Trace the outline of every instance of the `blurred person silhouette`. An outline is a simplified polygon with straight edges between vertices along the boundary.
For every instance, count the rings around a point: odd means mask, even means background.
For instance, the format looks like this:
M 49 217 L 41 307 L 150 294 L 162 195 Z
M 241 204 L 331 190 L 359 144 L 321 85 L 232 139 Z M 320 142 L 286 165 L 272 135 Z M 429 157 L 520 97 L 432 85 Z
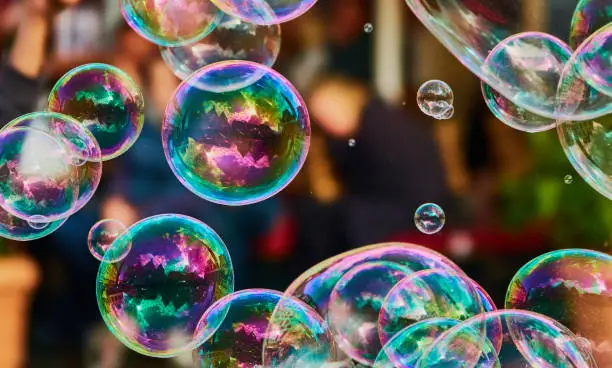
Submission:
M 328 252 L 335 254 L 356 247 L 388 240 L 397 234 L 413 229 L 413 215 L 416 208 L 424 202 L 436 202 L 444 207 L 449 195 L 446 185 L 444 171 L 431 128 L 417 112 L 386 104 L 371 94 L 362 83 L 346 77 L 332 76 L 323 79 L 315 85 L 308 98 L 311 117 L 318 127 L 327 137 L 320 135 L 313 137 L 311 152 L 306 170 L 311 195 L 321 203 L 327 203 L 327 207 L 319 210 L 327 214 L 325 224 L 309 222 L 318 228 L 305 230 L 306 236 L 322 236 L 327 240 Z

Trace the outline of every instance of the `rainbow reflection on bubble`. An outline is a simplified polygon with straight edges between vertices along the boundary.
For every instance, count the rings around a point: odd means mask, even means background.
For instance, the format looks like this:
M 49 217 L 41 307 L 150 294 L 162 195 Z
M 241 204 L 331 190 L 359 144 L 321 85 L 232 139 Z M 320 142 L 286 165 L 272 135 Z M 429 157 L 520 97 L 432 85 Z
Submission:
M 245 60 L 255 62 L 270 67 L 274 65 L 280 51 L 281 39 L 281 30 L 280 25 L 258 26 L 227 15 L 225 15 L 214 30 L 204 38 L 197 42 L 177 47 L 161 47 L 161 54 L 165 62 L 175 75 L 182 80 L 186 79 L 196 71 L 205 66 L 217 62 L 231 60 Z
M 208 309 L 200 322 L 199 327 L 204 331 L 203 336 L 206 341 L 194 352 L 194 366 L 199 367 L 238 367 L 242 368 L 267 367 L 298 367 L 325 363 L 329 359 L 333 346 L 333 340 L 325 323 L 316 312 L 299 300 L 284 296 L 278 291 L 262 289 L 247 289 L 229 295 L 221 299 Z M 219 326 L 215 330 L 208 326 Z
M 170 357 L 192 350 L 204 341 L 196 327 L 207 309 L 216 301 L 233 291 L 234 275 L 229 254 L 221 239 L 212 229 L 200 221 L 183 215 L 165 214 L 147 218 L 131 226 L 125 233 L 115 240 L 107 251 L 98 271 L 96 293 L 99 309 L 108 328 L 126 346 L 139 353 L 155 357 Z M 123 249 L 129 245 L 130 251 L 121 261 L 111 263 L 105 260 L 114 253 L 114 248 Z
M 224 12 L 233 16 L 254 24 L 263 25 L 277 24 L 289 21 L 298 17 L 308 11 L 318 0 L 265 0 L 261 1 L 245 0 L 210 0 Z
M 221 12 L 208 0 L 157 0 L 153 1 L 143 0 L 121 0 L 121 8 L 124 19 L 133 30 L 151 42 L 163 46 L 178 46 L 195 42 L 203 38 L 212 31 L 222 16 Z
M 363 364 L 372 365 L 382 345 L 378 335 L 377 320 L 386 294 L 402 279 L 414 271 L 395 262 L 383 261 L 363 263 L 353 268 L 338 281 L 331 293 L 327 315 L 327 320 L 339 346 L 349 357 Z
M 262 65 L 245 61 L 233 61 L 216 63 L 201 69 L 180 85 L 166 109 L 162 130 L 162 140 L 166 158 L 172 170 L 182 184 L 197 195 L 212 202 L 228 205 L 243 205 L 261 201 L 279 192 L 295 177 L 305 161 L 310 141 L 310 123 L 305 103 L 292 85 L 278 73 Z
M 456 320 L 465 320 L 485 311 L 479 294 L 474 285 L 473 281 L 466 276 L 447 270 L 436 269 L 419 271 L 408 276 L 395 285 L 387 294 L 380 308 L 380 313 L 378 317 L 378 329 L 381 342 L 385 344 L 396 334 L 406 327 L 424 320 L 435 318 L 448 318 Z
M 414 221 L 415 225 L 419 231 L 425 234 L 434 234 L 440 231 L 444 227 L 446 220 L 446 216 L 442 208 L 438 205 L 434 203 L 425 203 L 418 207 L 414 215 Z
M 110 65 L 95 63 L 80 66 L 71 70 L 57 81 L 49 96 L 49 110 L 71 116 L 92 132 L 101 147 L 103 160 L 107 160 L 117 157 L 129 149 L 134 143 L 140 134 L 144 120 L 144 100 L 140 89 L 128 75 L 119 69 Z
M 124 242 L 120 243 L 123 248 L 117 247 L 112 247 L 113 253 L 107 255 L 107 252 L 114 241 L 126 231 L 125 225 L 120 221 L 112 219 L 103 219 L 93 225 L 89 232 L 87 241 L 90 252 L 95 258 L 101 261 L 104 260 L 108 262 L 116 262 L 122 260 L 128 253 L 132 243 Z
M 577 337 L 565 327 L 548 317 L 528 311 L 510 310 L 502 310 L 480 314 L 443 332 L 422 355 L 415 368 L 437 367 L 539 367 L 544 368 L 597 367 L 590 354 L 581 350 L 577 343 Z
M 506 295 L 506 308 L 525 309 L 549 316 L 566 326 L 576 334 L 589 340 L 594 354 L 600 365 L 612 361 L 612 349 L 606 347 L 611 337 L 612 322 L 610 301 L 612 297 L 612 256 L 595 251 L 579 249 L 567 249 L 547 253 L 536 258 L 522 267 L 512 279 Z
M 50 234 L 63 225 L 67 218 L 46 224 L 46 226 L 39 228 L 32 227 L 29 222 L 12 215 L 0 207 L 0 237 L 18 241 L 29 241 L 42 238 Z

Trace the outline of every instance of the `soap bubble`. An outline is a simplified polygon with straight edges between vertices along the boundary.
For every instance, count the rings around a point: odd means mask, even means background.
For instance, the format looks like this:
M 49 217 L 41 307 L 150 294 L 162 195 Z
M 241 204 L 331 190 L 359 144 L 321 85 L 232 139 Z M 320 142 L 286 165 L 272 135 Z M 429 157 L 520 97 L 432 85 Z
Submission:
M 262 25 L 277 24 L 289 21 L 298 17 L 306 12 L 315 4 L 317 0 L 271 0 L 255 1 L 233 0 L 211 0 L 215 5 L 224 12 L 233 16 L 254 24 Z
M 421 85 L 417 93 L 417 103 L 422 112 L 429 116 L 436 118 L 440 118 L 448 115 L 450 110 L 453 106 L 454 98 L 452 90 L 448 84 L 439 80 L 430 80 Z
M 214 302 L 233 292 L 234 278 L 231 261 L 227 249 L 217 234 L 209 227 L 200 221 L 183 215 L 166 214 L 146 218 L 129 227 L 125 233 L 115 240 L 107 251 L 98 271 L 96 286 L 96 295 L 101 314 L 109 330 L 126 346 L 139 353 L 155 357 L 172 357 L 192 350 L 203 342 L 202 331 L 197 330 L 198 323 L 205 312 Z M 116 262 L 106 262 L 114 253 L 114 249 L 124 249 L 131 246 L 130 250 L 123 260 Z
M 387 294 L 381 307 L 378 322 L 380 340 L 384 345 L 396 334 L 406 327 L 423 320 L 440 317 L 458 320 L 465 320 L 484 311 L 480 296 L 474 286 L 474 282 L 466 277 L 451 271 L 436 269 L 434 270 L 424 270 L 416 272 L 397 283 Z
M 329 353 L 334 341 L 324 321 L 309 307 L 299 300 L 284 296 L 278 291 L 261 289 L 247 289 L 230 294 L 220 299 L 207 310 L 197 328 L 202 330 L 202 336 L 205 341 L 193 354 L 195 367 L 297 367 L 302 366 L 292 359 L 308 355 L 312 357 L 311 353 L 325 351 Z M 315 360 L 303 363 L 315 364 Z M 327 359 L 317 362 L 324 363 Z
M 566 175 L 565 175 L 564 179 L 564 183 L 567 184 L 572 184 L 573 182 L 573 176 L 568 174 Z
M 218 62 L 201 69 L 180 85 L 166 109 L 162 130 L 162 139 L 166 158 L 172 170 L 182 184 L 197 195 L 212 202 L 229 205 L 244 205 L 261 201 L 279 192 L 297 175 L 307 155 L 310 138 L 310 122 L 304 102 L 293 86 L 278 73 L 262 65 L 245 61 Z
M 40 130 L 24 127 L 15 127 L 0 131 L 0 205 L 11 214 L 25 220 L 30 220 L 39 216 L 44 216 L 50 221 L 56 221 L 69 216 L 72 212 L 77 202 L 79 185 L 77 167 L 73 166 L 63 144 L 50 135 Z
M 574 50 L 580 45 L 592 34 L 601 28 L 605 26 L 611 21 L 610 14 L 612 14 L 612 4 L 607 0 L 580 0 L 575 9 L 571 24 L 569 42 L 569 44 Z
M 558 321 L 569 328 L 577 335 L 588 339 L 595 348 L 593 352 L 598 362 L 603 366 L 612 360 L 612 349 L 609 345 L 612 322 L 612 306 L 610 302 L 612 295 L 612 256 L 595 251 L 579 249 L 567 249 L 547 253 L 536 258 L 525 265 L 516 273 L 511 282 L 506 295 L 506 308 L 524 309 L 543 314 Z
M 577 337 L 565 327 L 548 317 L 527 311 L 509 310 L 501 310 L 478 315 L 443 332 L 423 354 L 416 367 L 420 368 L 433 367 L 535 367 L 548 368 L 593 367 L 597 366 L 588 352 L 583 351 L 576 345 Z
M 32 228 L 36 230 L 41 230 L 45 228 L 49 225 L 49 222 L 47 218 L 46 220 L 46 217 L 39 215 L 33 215 L 27 222 L 28 225 Z
M 373 365 L 374 368 L 415 367 L 422 355 L 442 333 L 459 324 L 460 322 L 456 320 L 445 318 L 431 318 L 411 325 L 403 329 L 391 338 L 380 351 Z
M 432 250 L 414 244 L 394 242 L 377 244 L 352 250 L 323 261 L 307 270 L 294 281 L 286 290 L 286 294 L 294 296 L 302 300 L 311 306 L 322 316 L 326 318 L 331 293 L 336 284 L 344 275 L 355 267 L 368 262 L 383 261 L 393 262 L 415 271 L 426 269 L 447 269 L 459 273 L 463 273 L 459 267 L 447 258 Z
M 356 140 L 351 138 L 350 140 L 349 138 L 348 145 L 350 147 L 355 147 L 356 145 Z
M 73 214 L 86 205 L 96 192 L 102 176 L 102 155 L 101 150 L 96 140 L 90 131 L 82 126 L 78 121 L 66 115 L 50 112 L 36 112 L 27 114 L 13 120 L 3 127 L 2 131 L 18 127 L 38 130 L 50 135 L 62 144 L 66 154 L 66 160 L 75 167 L 78 181 L 78 197 L 69 214 Z M 36 150 L 40 148 L 29 144 L 28 149 Z M 46 217 L 44 222 L 50 220 Z
M 366 33 L 370 33 L 372 32 L 374 28 L 372 24 L 370 23 L 366 23 L 364 26 L 364 30 Z
M 455 109 L 454 111 L 454 106 L 450 106 L 450 108 L 448 108 L 443 114 L 433 117 L 439 120 L 446 120 L 451 119 L 454 115 Z
M 281 40 L 281 29 L 279 25 L 258 26 L 227 15 L 226 14 L 213 31 L 198 42 L 176 47 L 161 47 L 161 54 L 165 62 L 179 79 L 185 80 L 196 71 L 205 66 L 219 61 L 236 60 L 246 60 L 272 67 L 277 59 L 280 50 Z
M 571 49 L 559 39 L 545 33 L 535 32 L 529 32 L 514 35 L 500 42 L 489 54 L 483 66 L 489 74 L 494 75 L 506 84 L 502 87 L 507 96 L 502 95 L 490 86 L 483 86 L 483 93 L 488 106 L 495 116 L 510 127 L 529 132 L 536 132 L 550 129 L 555 126 L 556 100 L 557 86 L 562 75 L 564 67 L 571 56 Z M 521 107 L 528 105 L 529 109 Z
M 436 204 L 432 203 L 425 203 L 418 207 L 415 212 L 414 219 L 415 225 L 418 229 L 420 231 L 425 234 L 434 234 L 440 231 L 444 227 L 446 219 L 445 214 L 441 207 Z
M 579 69 L 588 84 L 600 92 L 612 97 L 612 61 L 609 56 L 612 52 L 612 23 L 595 33 L 584 42 L 576 52 L 576 60 Z
M 124 224 L 117 220 L 111 219 L 103 219 L 94 224 L 90 230 L 88 236 L 88 247 L 92 255 L 97 259 L 101 261 L 104 260 L 107 262 L 116 262 L 122 260 L 129 253 L 131 244 L 127 242 L 122 243 L 123 248 L 113 247 L 113 253 L 107 255 L 107 252 L 114 241 L 126 231 L 126 228 Z
M 83 65 L 73 69 L 57 81 L 49 96 L 49 110 L 68 115 L 74 118 L 91 131 L 101 147 L 103 160 L 107 160 L 117 157 L 129 149 L 137 139 L 142 129 L 144 118 L 144 102 L 142 94 L 139 88 L 129 76 L 117 68 L 104 64 L 95 63 Z
M 379 351 L 382 346 L 378 336 L 377 324 L 379 313 L 386 295 L 398 282 L 414 271 L 395 262 L 383 261 L 375 262 L 367 262 L 356 266 L 343 275 L 332 290 L 328 307 L 327 320 L 339 346 L 349 357 L 363 364 L 370 365 L 374 362 Z
M 68 219 L 66 218 L 45 224 L 38 224 L 29 222 L 12 215 L 0 207 L 0 237 L 17 241 L 29 241 L 42 238 L 50 234 L 59 228 Z
M 143 37 L 156 44 L 163 46 L 177 46 L 195 42 L 203 38 L 212 31 L 222 16 L 221 12 L 208 0 L 175 0 L 169 1 L 121 0 L 121 9 L 124 18 L 131 28 Z
M 583 121 L 563 122 L 557 125 L 557 129 L 561 145 L 566 155 L 574 168 L 587 183 L 596 190 L 607 198 L 612 199 L 612 151 L 610 147 L 612 143 L 612 114 L 588 121 Z

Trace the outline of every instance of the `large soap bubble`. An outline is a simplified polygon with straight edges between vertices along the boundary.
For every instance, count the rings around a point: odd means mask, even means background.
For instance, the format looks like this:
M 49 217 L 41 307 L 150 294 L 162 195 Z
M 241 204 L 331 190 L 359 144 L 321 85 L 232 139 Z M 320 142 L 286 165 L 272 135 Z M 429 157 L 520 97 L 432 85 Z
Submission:
M 246 60 L 273 67 L 280 50 L 281 38 L 281 30 L 280 25 L 258 26 L 231 16 L 225 15 L 214 30 L 204 38 L 197 42 L 177 47 L 161 47 L 161 54 L 165 62 L 179 79 L 185 80 L 196 71 L 205 66 L 219 61 L 238 60 Z
M 37 226 L 33 227 L 29 222 L 12 215 L 0 207 L 0 237 L 18 241 L 29 241 L 42 238 L 50 234 L 63 225 L 67 218 L 62 219 L 49 223 L 43 224 L 46 226 Z
M 152 42 L 162 46 L 177 46 L 195 42 L 204 37 L 212 31 L 222 16 L 221 12 L 208 0 L 174 0 L 158 1 L 136 0 L 121 0 L 123 17 L 133 30 L 145 38 Z
M 607 0 L 580 0 L 575 9 L 571 24 L 570 30 L 569 45 L 574 49 L 581 45 L 589 36 L 612 21 L 611 13 L 612 15 L 612 4 Z
M 96 192 L 102 176 L 102 152 L 93 134 L 76 120 L 66 115 L 50 112 L 36 112 L 27 114 L 13 120 L 3 127 L 1 131 L 19 127 L 34 129 L 41 131 L 52 136 L 63 145 L 64 149 L 68 155 L 71 164 L 76 167 L 76 178 L 78 182 L 78 196 L 75 204 L 69 212 L 73 214 L 86 205 Z M 28 149 L 36 149 L 36 146 L 28 145 Z
M 310 121 L 304 102 L 293 86 L 278 73 L 262 65 L 245 61 L 231 61 L 216 63 L 201 69 L 180 85 L 166 109 L 162 130 L 162 139 L 166 158 L 172 170 L 182 184 L 199 196 L 212 202 L 229 205 L 243 205 L 261 201 L 279 192 L 295 177 L 305 161 L 310 141 Z
M 292 295 L 304 301 L 318 311 L 322 316 L 326 317 L 331 293 L 337 282 L 348 272 L 355 267 L 366 262 L 383 261 L 395 262 L 417 272 L 426 269 L 448 269 L 463 274 L 460 268 L 450 260 L 442 255 L 427 248 L 412 244 L 395 242 L 396 243 L 382 243 L 359 248 L 343 253 L 321 262 L 307 270 L 294 281 L 286 291 L 287 295 Z
M 234 275 L 229 254 L 221 239 L 210 227 L 195 219 L 181 215 L 168 214 L 149 217 L 133 225 L 110 246 L 99 268 L 96 286 L 97 301 L 102 316 L 110 331 L 123 343 L 136 352 L 155 357 L 171 357 L 194 349 L 203 342 L 203 330 L 197 329 L 198 324 L 207 309 L 216 301 L 233 291 Z M 107 262 L 107 257 L 114 257 L 114 249 L 124 249 L 130 247 L 129 253 L 119 262 Z
M 333 339 L 326 324 L 316 312 L 302 302 L 294 298 L 283 296 L 279 291 L 260 289 L 248 289 L 231 294 L 219 300 L 208 309 L 200 321 L 199 327 L 203 332 L 203 337 L 206 341 L 194 352 L 194 366 L 203 368 L 214 367 L 300 367 L 325 363 L 329 359 L 329 355 L 333 348 Z M 300 359 L 308 357 L 306 361 Z
M 212 0 L 213 3 L 226 13 L 254 24 L 264 25 L 275 24 L 286 22 L 296 18 L 308 11 L 318 0 L 222 0 Z
M 367 262 L 356 266 L 340 278 L 332 291 L 328 308 L 327 319 L 339 346 L 349 357 L 363 364 L 372 365 L 382 346 L 378 336 L 377 320 L 386 294 L 402 279 L 414 271 L 395 262 L 383 261 L 376 262 Z
M 562 323 L 575 333 L 587 340 L 600 366 L 604 366 L 612 360 L 612 349 L 609 345 L 612 334 L 612 308 L 610 304 L 612 297 L 612 256 L 594 251 L 579 249 L 566 249 L 552 252 L 539 256 L 522 267 L 512 279 L 506 297 L 506 308 L 525 309 L 546 315 Z
M 95 63 L 80 66 L 71 70 L 57 81 L 49 96 L 49 110 L 71 116 L 77 120 L 93 133 L 101 148 L 103 159 L 108 160 L 119 156 L 132 146 L 140 134 L 144 120 L 144 100 L 140 89 L 128 75 L 116 67 L 104 64 Z
M 443 332 L 422 355 L 416 367 L 420 368 L 433 367 L 535 367 L 544 368 L 597 367 L 590 354 L 580 347 L 578 337 L 559 323 L 545 316 L 526 311 L 510 310 L 501 310 L 478 315 Z

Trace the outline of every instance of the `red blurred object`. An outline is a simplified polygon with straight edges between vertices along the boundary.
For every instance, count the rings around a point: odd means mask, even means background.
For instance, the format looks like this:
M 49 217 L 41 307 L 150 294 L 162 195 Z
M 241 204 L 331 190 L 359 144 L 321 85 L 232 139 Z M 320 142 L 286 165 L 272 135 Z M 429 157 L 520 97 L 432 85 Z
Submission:
M 542 226 L 534 226 L 518 232 L 512 232 L 497 228 L 465 229 L 444 229 L 439 233 L 431 235 L 423 234 L 419 232 L 409 232 L 393 236 L 389 241 L 395 241 L 408 242 L 425 246 L 441 253 L 450 254 L 457 252 L 458 236 L 461 236 L 460 242 L 471 249 L 465 249 L 461 250 L 463 256 L 475 255 L 502 254 L 538 254 L 548 250 L 548 240 L 546 228 Z
M 291 255 L 295 248 L 296 232 L 296 225 L 294 220 L 290 216 L 284 215 L 278 218 L 271 230 L 256 242 L 257 256 L 262 259 L 276 261 L 287 259 Z

